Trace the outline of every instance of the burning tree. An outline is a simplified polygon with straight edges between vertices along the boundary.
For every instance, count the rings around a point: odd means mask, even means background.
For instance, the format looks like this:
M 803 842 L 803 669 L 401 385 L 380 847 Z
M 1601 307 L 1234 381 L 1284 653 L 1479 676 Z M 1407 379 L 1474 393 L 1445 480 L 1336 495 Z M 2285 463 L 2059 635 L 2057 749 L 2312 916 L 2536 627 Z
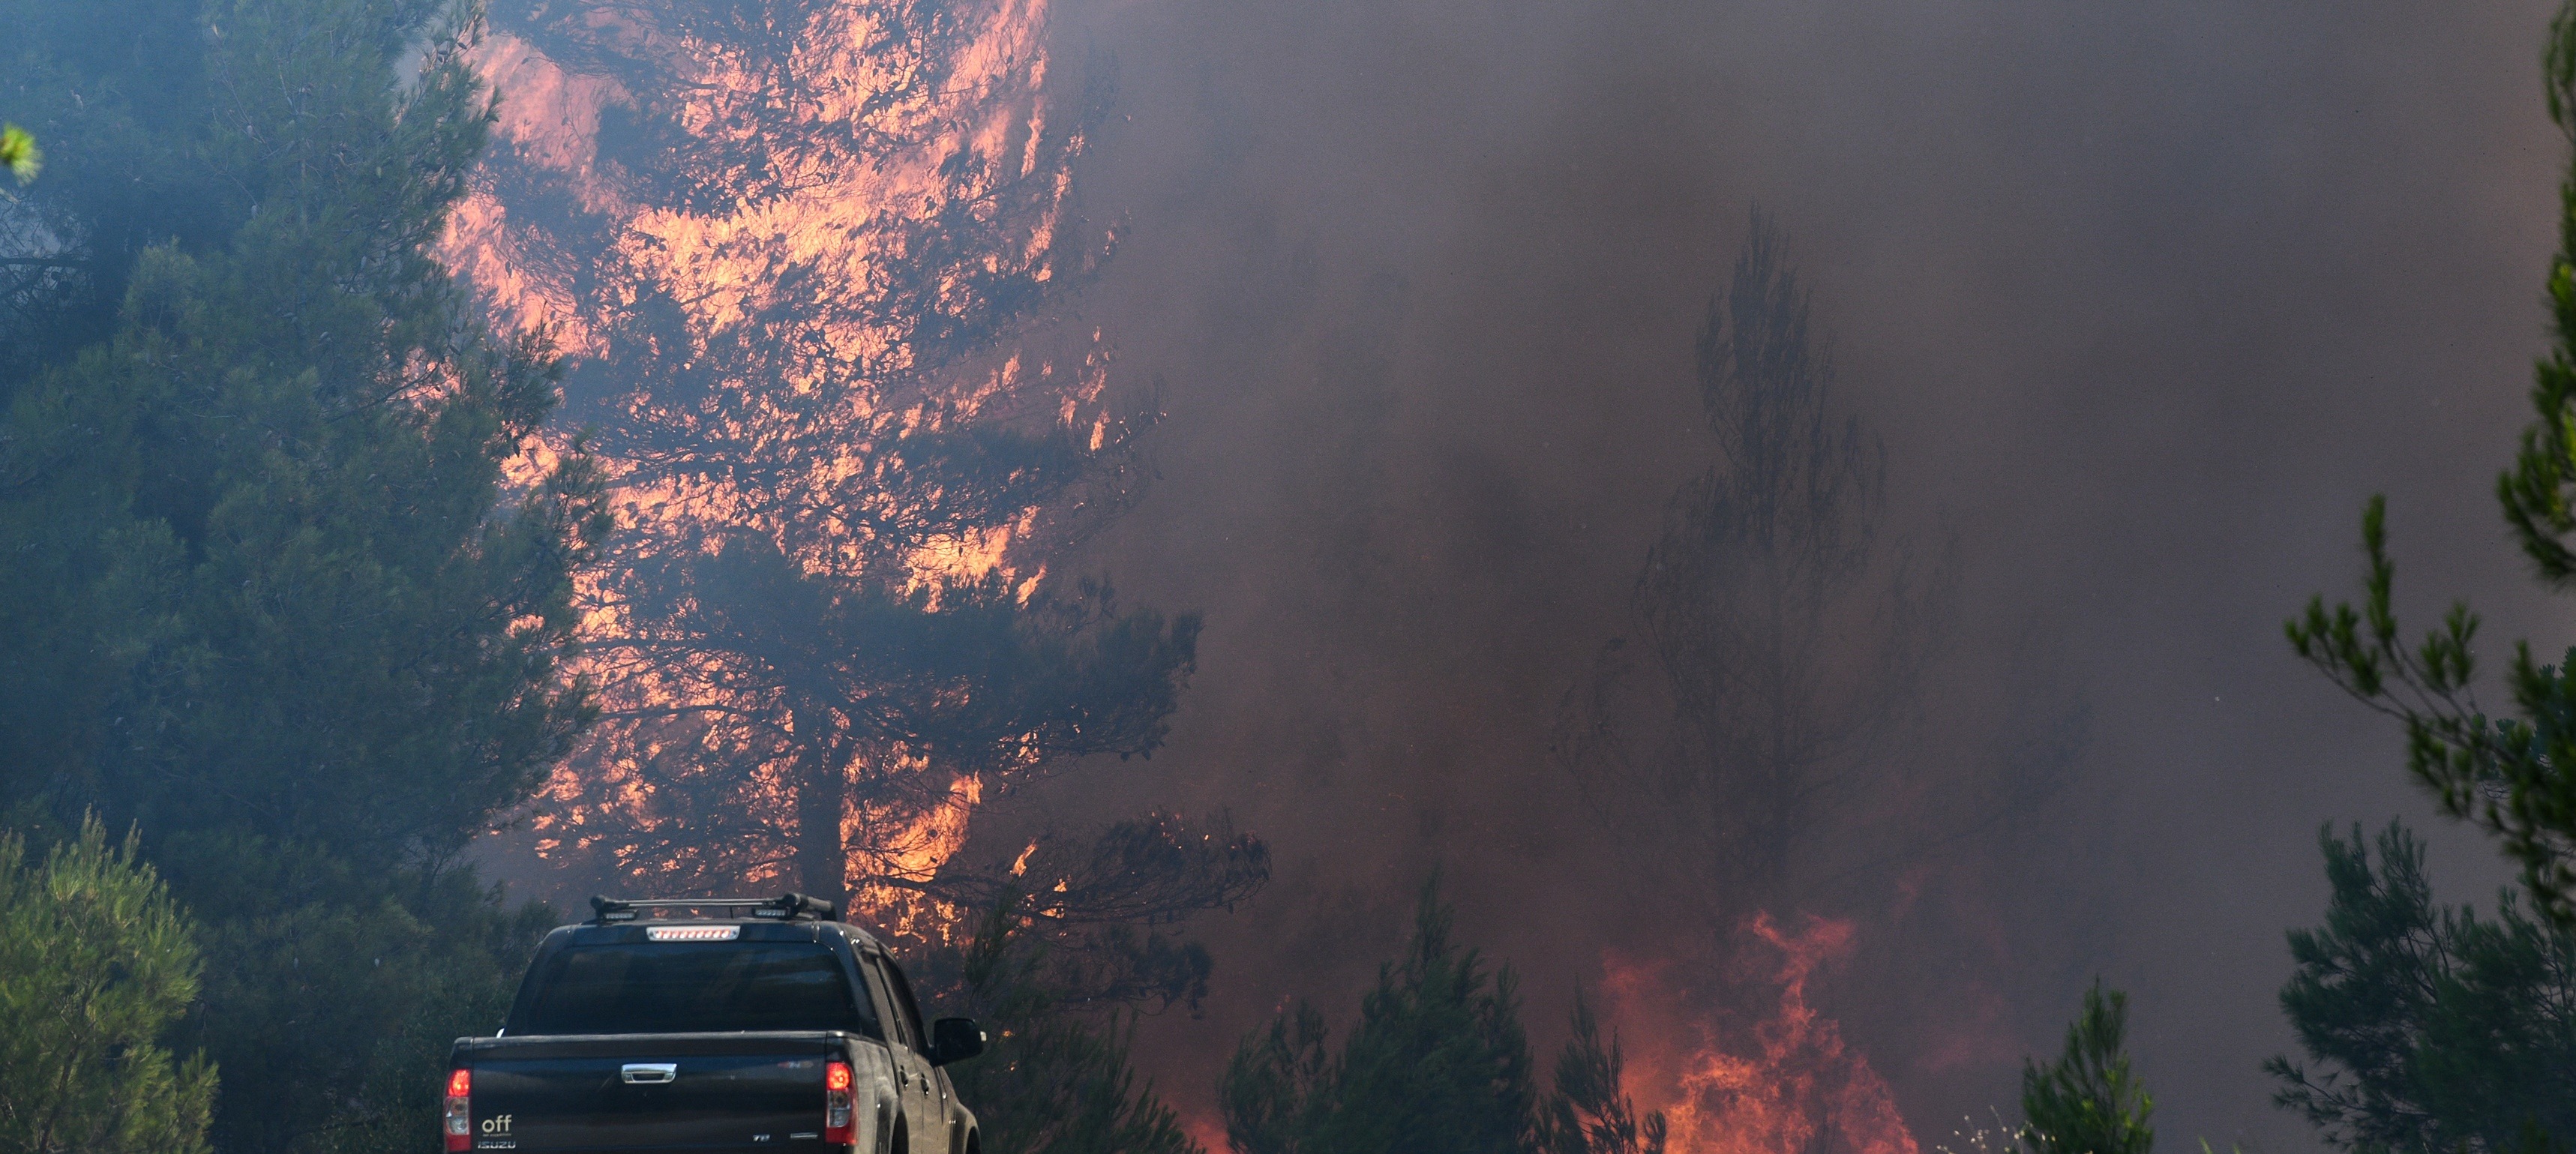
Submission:
M 1609 954 L 1605 990 L 1614 1018 L 1636 1026 L 1633 1085 L 1637 1100 L 1653 1105 L 1668 1122 L 1670 1149 L 1689 1154 L 1803 1154 L 1831 1150 L 1876 1154 L 1918 1154 L 1920 1147 L 1896 1107 L 1893 1092 L 1866 1054 L 1816 1002 L 1821 978 L 1852 955 L 1857 936 L 1856 923 L 1809 916 L 1784 926 L 1764 913 L 1742 927 L 1731 964 L 1713 969 L 1666 960 L 1638 964 Z M 1713 978 L 1735 993 L 1738 1011 L 1710 1016 L 1704 987 Z
M 531 818 L 538 852 L 581 875 L 701 887 L 772 878 L 837 900 L 851 888 L 896 929 L 954 925 L 968 881 L 947 870 L 976 806 L 1088 754 L 1144 755 L 1155 749 L 1193 663 L 1197 619 L 1122 608 L 1107 583 L 1052 574 L 1049 563 L 1124 504 L 1141 472 L 1137 446 L 1151 412 L 1109 399 L 1107 344 L 1068 312 L 1067 293 L 1093 276 L 1111 241 L 1072 210 L 1070 171 L 1104 90 L 1048 63 L 1043 2 L 578 0 L 507 7 L 479 59 L 506 93 L 499 149 L 449 245 L 504 318 L 549 329 L 583 361 L 567 383 L 571 414 L 608 470 L 626 535 L 585 587 L 590 670 L 601 688 L 603 721 Z M 1177 849 L 1215 835 L 1157 818 Z
M 1891 529 L 1886 451 L 1848 397 L 1779 228 L 1757 211 L 1741 252 L 1702 316 L 1692 382 L 1714 461 L 1676 488 L 1631 591 L 1637 642 L 1612 639 L 1560 703 L 1553 750 L 1627 842 L 1656 848 L 1643 870 L 1663 871 L 1671 892 L 1699 906 L 1704 934 L 1657 942 L 1658 965 L 1711 960 L 1729 933 L 1788 960 L 1771 976 L 1737 966 L 1739 980 L 1681 985 L 1666 999 L 1675 1016 L 1697 1020 L 1706 1037 L 1672 1046 L 1690 1056 L 1656 1064 L 1674 1150 L 1779 1151 L 1835 1146 L 1907 1154 L 1916 1147 L 1879 1077 L 1829 1017 L 1806 1003 L 1808 972 L 1852 941 L 1853 921 L 1811 919 L 1804 930 L 1784 930 L 1772 911 L 1849 899 L 1848 882 L 1880 882 L 1900 864 L 1970 841 L 2055 795 L 2083 741 L 2084 714 L 2053 684 L 2014 696 L 1992 758 L 1975 777 L 1931 790 L 1923 754 L 1929 669 L 1944 645 L 1956 580 L 1954 551 L 1942 540 L 1926 551 Z M 1953 931 L 1935 926 L 1912 935 L 1917 946 Z M 1962 871 L 1936 883 L 1959 893 Z

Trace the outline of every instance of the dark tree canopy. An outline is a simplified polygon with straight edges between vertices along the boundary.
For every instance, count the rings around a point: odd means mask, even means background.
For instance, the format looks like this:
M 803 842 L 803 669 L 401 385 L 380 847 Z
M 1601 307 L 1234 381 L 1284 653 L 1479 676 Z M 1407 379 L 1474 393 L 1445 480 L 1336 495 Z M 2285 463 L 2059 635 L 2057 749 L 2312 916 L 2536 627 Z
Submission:
M 1227 1069 L 1220 1092 L 1230 1142 L 1240 1154 L 1319 1154 L 1330 1151 L 1376 1154 L 1409 1151 L 1498 1154 L 1528 1150 L 1534 1142 L 1535 1075 L 1509 970 L 1490 972 L 1477 951 L 1460 947 L 1451 937 L 1448 911 L 1427 889 L 1402 961 L 1382 966 L 1378 984 L 1364 996 L 1360 1019 L 1337 1053 L 1330 1052 L 1322 1014 L 1302 1002 L 1262 1031 L 1245 1038 Z
M 985 1149 L 998 1154 L 1203 1154 L 1181 1128 L 1178 1117 L 1134 1071 L 1130 1057 L 1135 1018 L 1131 1009 L 1103 1012 L 1095 997 L 1100 991 L 1069 982 L 1059 954 L 1061 940 L 1037 931 L 1020 894 L 1002 894 L 989 906 L 968 943 L 932 968 L 933 997 L 955 1012 L 1000 1027 L 985 1056 L 950 1071 L 962 1099 L 975 1104 Z M 1193 978 L 1204 983 L 1203 951 Z
M 1616 1035 L 1604 1040 L 1599 1021 L 1588 1000 L 1578 996 L 1572 1013 L 1572 1034 L 1559 1054 L 1554 1073 L 1557 1093 L 1547 1102 L 1540 1116 L 1538 1149 L 1545 1154 L 1664 1154 L 1669 1138 L 1669 1124 L 1662 1112 L 1639 1113 L 1623 1086 L 1624 1058 Z
M 92 235 L 137 205 L 86 200 L 85 169 L 138 170 L 175 145 L 148 133 L 80 132 L 129 72 L 199 74 L 193 120 L 165 126 L 197 144 L 222 213 L 207 241 L 122 253 L 96 235 L 72 250 L 95 262 L 128 259 L 105 339 L 9 379 L 0 534 L 20 558 L 0 628 L 10 647 L 0 731 L 23 755 L 7 768 L 9 793 L 143 818 L 148 836 L 192 828 L 310 842 L 381 868 L 444 859 L 480 830 L 491 811 L 521 800 L 585 717 L 581 693 L 555 675 L 573 630 L 569 575 L 596 529 L 579 460 L 515 485 L 503 474 L 554 403 L 550 360 L 541 348 L 483 337 L 428 250 L 485 136 L 488 97 L 452 47 L 432 55 L 411 86 L 396 83 L 408 39 L 428 33 L 438 5 L 306 0 L 164 20 L 223 32 L 186 36 L 175 60 L 153 56 L 168 25 L 145 25 L 105 74 L 85 70 L 103 35 L 86 20 L 59 42 L 30 34 L 11 38 L 31 59 L 23 86 L 84 113 L 60 117 L 55 173 L 27 201 L 71 236 Z M 190 235 L 167 219 L 123 226 L 164 237 Z
M 2394 822 L 2369 842 L 2357 826 L 2345 840 L 2329 827 L 2319 835 L 2332 892 L 2322 925 L 2288 935 L 2296 971 L 2279 996 L 2307 1061 L 2276 1057 L 2264 1067 L 2281 1085 L 2275 1100 L 2305 1116 L 2332 1146 L 2356 1154 L 2511 1154 L 2522 1149 L 2531 1124 L 2552 1135 L 2576 1133 L 2576 933 L 2531 916 L 2506 892 L 2492 920 L 2433 902 L 2420 840 Z
M 510 915 L 454 858 L 506 808 L 522 803 L 591 717 L 585 689 L 564 667 L 574 648 L 573 576 L 605 531 L 587 458 L 531 450 L 557 399 L 555 360 L 543 342 L 491 333 L 432 253 L 490 132 L 493 98 L 464 58 L 475 26 L 442 0 L 14 0 L 0 4 L 9 107 L 48 143 L 47 174 L 0 208 L 0 329 L 0 551 L 0 800 L 13 824 L 57 837 L 86 808 L 140 829 L 142 847 L 203 927 L 202 1003 L 179 1031 L 223 1072 L 211 1136 L 219 1149 L 306 1151 L 362 1148 L 429 1132 L 436 1065 L 456 1034 L 486 1029 L 544 914 Z
M 1619 1086 L 1623 1065 L 1616 1037 L 1605 1042 L 1587 1004 L 1578 999 L 1571 1038 L 1557 1061 L 1554 1094 L 1542 1092 L 1520 1017 L 1512 970 L 1489 969 L 1479 950 L 1458 943 L 1435 881 L 1426 884 L 1416 908 L 1412 936 L 1399 960 L 1384 964 L 1346 1040 L 1334 1050 L 1322 1014 L 1303 1001 L 1241 1041 L 1219 1085 L 1228 1139 L 1238 1154 L 1662 1154 L 1668 1130 L 1661 1114 L 1640 1114 Z

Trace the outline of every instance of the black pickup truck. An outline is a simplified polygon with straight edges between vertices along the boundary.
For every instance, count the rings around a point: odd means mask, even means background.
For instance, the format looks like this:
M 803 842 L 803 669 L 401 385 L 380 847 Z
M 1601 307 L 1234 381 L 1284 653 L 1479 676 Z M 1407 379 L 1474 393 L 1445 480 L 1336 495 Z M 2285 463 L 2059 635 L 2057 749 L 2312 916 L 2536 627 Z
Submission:
M 839 922 L 830 904 L 792 894 L 771 900 L 593 900 L 594 920 L 555 929 L 542 943 L 499 1034 L 454 1042 L 441 1125 L 445 1151 L 554 1152 L 732 1151 L 819 1154 L 978 1154 L 976 1117 L 956 1099 L 942 1067 L 981 1052 L 986 1035 L 969 1019 L 942 1019 L 926 1032 L 905 977 L 881 945 L 863 930 Z M 682 909 L 702 916 L 663 918 L 646 914 Z

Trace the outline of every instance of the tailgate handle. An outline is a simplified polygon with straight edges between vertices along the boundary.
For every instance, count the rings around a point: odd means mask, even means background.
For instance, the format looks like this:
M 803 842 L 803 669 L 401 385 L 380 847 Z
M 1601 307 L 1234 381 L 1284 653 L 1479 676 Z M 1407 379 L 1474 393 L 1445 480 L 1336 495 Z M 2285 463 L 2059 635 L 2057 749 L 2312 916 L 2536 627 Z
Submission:
M 676 1079 L 677 1063 L 629 1063 L 620 1067 L 621 1080 L 629 1084 L 659 1084 L 672 1082 Z

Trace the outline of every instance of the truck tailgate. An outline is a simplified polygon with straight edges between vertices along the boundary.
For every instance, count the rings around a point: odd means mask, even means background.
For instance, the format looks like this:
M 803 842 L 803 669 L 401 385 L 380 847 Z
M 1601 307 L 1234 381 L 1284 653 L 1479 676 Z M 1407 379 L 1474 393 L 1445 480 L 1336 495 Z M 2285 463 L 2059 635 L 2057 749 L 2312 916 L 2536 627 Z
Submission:
M 836 1032 L 809 1033 L 654 1034 L 478 1039 L 459 1048 L 456 1057 L 472 1070 L 471 1113 L 475 1149 L 540 1151 L 821 1149 L 826 1062 L 846 1057 L 847 1036 Z

